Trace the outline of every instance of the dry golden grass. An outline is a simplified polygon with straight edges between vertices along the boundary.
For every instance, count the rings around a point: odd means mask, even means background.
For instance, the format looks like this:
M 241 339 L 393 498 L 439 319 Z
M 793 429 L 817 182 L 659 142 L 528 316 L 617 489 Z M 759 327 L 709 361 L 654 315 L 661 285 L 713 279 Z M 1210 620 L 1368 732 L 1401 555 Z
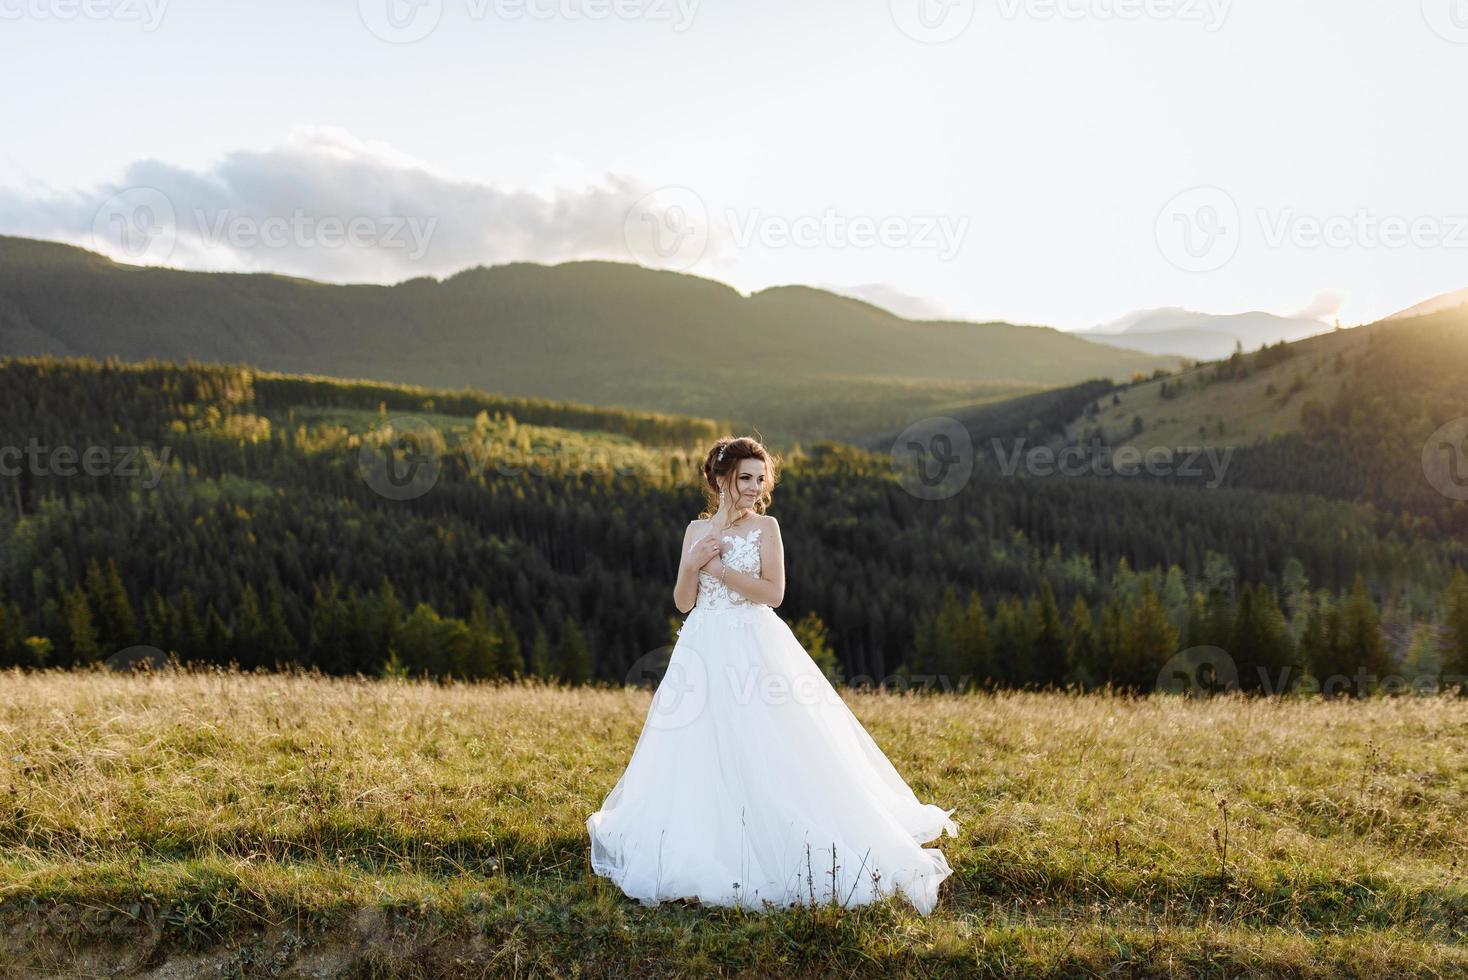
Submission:
M 843 692 L 849 703 L 923 800 L 956 807 L 962 836 L 939 840 L 955 869 L 931 918 L 895 901 L 858 909 L 795 909 L 768 916 L 675 903 L 646 910 L 589 871 L 585 822 L 625 766 L 650 702 L 647 691 L 173 672 L 155 676 L 0 673 L 0 967 L 17 975 L 107 947 L 158 960 L 270 944 L 283 964 L 275 975 L 640 974 L 1290 976 L 1468 975 L 1468 700 L 1417 698 L 1344 703 L 1021 694 L 924 696 Z

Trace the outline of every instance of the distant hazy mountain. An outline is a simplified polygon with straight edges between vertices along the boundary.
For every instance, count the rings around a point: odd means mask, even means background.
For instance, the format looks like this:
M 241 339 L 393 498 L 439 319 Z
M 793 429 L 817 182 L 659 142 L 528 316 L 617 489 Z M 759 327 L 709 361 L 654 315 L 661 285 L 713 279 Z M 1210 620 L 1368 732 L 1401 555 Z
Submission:
M 829 292 L 867 302 L 896 315 L 911 320 L 930 320 L 949 319 L 950 315 L 938 304 L 928 299 L 910 294 L 887 284 L 874 283 L 851 286 L 821 284 L 819 288 Z
M 1407 309 L 1392 315 L 1387 319 L 1399 319 L 1437 312 L 1442 310 L 1455 308 L 1468 302 L 1468 287 L 1437 296 L 1417 304 Z
M 806 287 L 771 288 L 747 297 L 716 281 L 620 263 L 515 264 L 466 270 L 441 282 L 427 277 L 392 285 L 334 285 L 276 275 L 206 273 L 125 266 L 73 246 L 0 236 L 0 352 L 242 362 L 270 369 L 493 391 L 752 422 L 773 431 L 804 436 L 878 430 L 950 404 L 1100 377 L 1124 378 L 1177 364 L 1177 359 L 1115 349 L 1052 328 L 993 323 L 908 321 L 861 301 Z
M 1305 317 L 1283 317 L 1259 311 L 1228 315 L 1215 315 L 1178 308 L 1161 308 L 1136 312 L 1113 322 L 1075 333 L 1087 339 L 1151 353 L 1172 353 L 1202 360 L 1212 360 L 1229 356 L 1240 342 L 1246 351 L 1283 340 L 1291 342 L 1331 330 L 1332 326 L 1316 319 Z

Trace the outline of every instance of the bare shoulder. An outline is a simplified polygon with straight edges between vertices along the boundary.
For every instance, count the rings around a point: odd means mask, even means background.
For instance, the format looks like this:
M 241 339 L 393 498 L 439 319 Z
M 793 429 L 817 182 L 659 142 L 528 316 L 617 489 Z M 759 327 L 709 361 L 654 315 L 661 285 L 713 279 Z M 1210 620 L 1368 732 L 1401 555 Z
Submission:
M 773 534 L 779 534 L 779 526 L 778 522 L 774 516 L 769 514 L 763 514 L 760 519 L 760 523 L 758 526 Z

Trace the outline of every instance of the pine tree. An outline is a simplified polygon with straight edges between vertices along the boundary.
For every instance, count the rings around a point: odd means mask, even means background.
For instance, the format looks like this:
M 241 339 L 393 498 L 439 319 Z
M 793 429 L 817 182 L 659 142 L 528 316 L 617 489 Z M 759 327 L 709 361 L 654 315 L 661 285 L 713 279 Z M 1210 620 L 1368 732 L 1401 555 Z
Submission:
M 526 663 L 521 651 L 521 644 L 515 632 L 507 610 L 503 603 L 497 603 L 494 612 L 494 632 L 496 640 L 496 676 L 517 679 L 526 673 Z
M 980 596 L 976 591 L 971 591 L 965 613 L 964 633 L 966 654 L 961 665 L 961 675 L 966 674 L 969 680 L 961 685 L 961 689 L 970 689 L 992 678 L 993 669 L 989 619 Z
M 1105 684 L 1120 688 L 1123 683 L 1123 667 L 1125 639 L 1124 634 L 1124 615 L 1120 602 L 1113 597 L 1102 608 L 1100 620 L 1099 638 L 1101 651 L 1102 674 L 1100 680 Z
M 1309 605 L 1299 643 L 1298 656 L 1302 669 L 1312 678 L 1316 689 L 1323 679 L 1322 671 L 1329 669 L 1330 650 L 1327 643 L 1325 618 L 1317 603 L 1312 602 Z
M 1169 620 L 1163 607 L 1153 591 L 1150 576 L 1143 579 L 1141 594 L 1136 607 L 1124 622 L 1122 638 L 1123 643 L 1124 669 L 1120 672 L 1123 683 L 1135 689 L 1144 689 L 1155 686 L 1157 677 L 1169 658 L 1178 652 L 1178 630 Z
M 20 607 L 17 603 L 6 604 L 0 603 L 0 668 L 19 666 L 40 666 L 29 662 L 29 650 L 26 644 L 26 632 L 24 619 Z
M 63 665 L 80 666 L 96 662 L 102 658 L 94 623 L 94 619 L 85 593 L 79 585 L 63 594 L 62 614 L 64 625 L 64 647 L 61 651 Z
M 964 606 L 960 603 L 955 589 L 951 584 L 945 590 L 935 623 L 936 659 L 932 677 L 925 678 L 933 689 L 948 690 L 956 686 L 960 678 L 969 672 L 969 665 L 972 659 L 969 636 L 969 624 Z
M 265 625 L 264 648 L 262 652 L 262 663 L 273 669 L 299 660 L 299 649 L 297 641 L 291 631 L 287 621 L 280 589 L 272 584 L 265 614 Z
M 1071 605 L 1067 652 L 1068 675 L 1086 688 L 1098 686 L 1104 681 L 1105 671 L 1101 659 L 1101 647 L 1100 638 L 1093 624 L 1092 614 L 1084 596 L 1078 593 Z
M 178 623 L 179 639 L 177 652 L 181 661 L 187 662 L 205 657 L 207 648 L 204 625 L 199 620 L 192 590 L 186 586 L 180 593 Z
M 1271 591 L 1265 586 L 1246 583 L 1240 593 L 1228 651 L 1236 662 L 1241 690 L 1280 693 L 1289 683 L 1287 671 L 1294 665 L 1294 651 L 1283 616 Z
M 834 684 L 842 681 L 839 663 L 829 641 L 829 632 L 825 624 L 815 612 L 811 611 L 791 626 L 791 630 L 803 648 L 830 682 Z
M 239 664 L 241 670 L 249 670 L 268 664 L 264 658 L 267 632 L 266 625 L 261 613 L 258 597 L 252 585 L 246 584 L 236 614 L 230 642 L 231 657 Z
M 1444 676 L 1444 683 L 1457 683 L 1460 696 L 1468 696 L 1468 573 L 1460 567 L 1455 570 L 1452 581 L 1443 598 L 1443 606 L 1445 610 L 1445 646 L 1442 657 Z
M 560 680 L 574 684 L 589 681 L 592 676 L 592 661 L 589 647 L 579 626 L 573 618 L 567 616 L 562 620 L 561 634 L 556 653 L 557 676 Z
M 181 618 L 179 609 L 165 599 L 154 589 L 144 601 L 145 626 L 146 632 L 145 641 L 166 653 L 176 653 L 180 652 L 181 636 Z
M 1352 674 L 1357 696 L 1363 696 L 1376 686 L 1392 669 L 1391 657 L 1381 630 L 1377 608 L 1366 589 L 1363 576 L 1358 572 L 1343 611 L 1342 655 L 1353 668 Z
M 552 662 L 552 655 L 547 635 L 542 624 L 537 623 L 534 631 L 529 662 L 529 670 L 532 675 L 544 679 L 552 679 L 555 675 L 555 668 Z
M 469 640 L 466 655 L 466 673 L 469 678 L 486 679 L 494 676 L 496 671 L 496 640 L 493 623 L 484 593 L 476 586 L 471 592 L 471 611 L 468 623 Z
M 206 662 L 222 664 L 228 661 L 231 648 L 230 631 L 211 601 L 207 604 L 204 624 L 205 640 L 204 644 L 206 652 L 202 657 Z
M 991 630 L 994 671 L 994 678 L 999 686 L 1016 686 L 1022 683 L 1023 672 L 1030 659 L 1031 650 L 1024 623 L 1025 613 L 1023 601 L 1016 596 L 1006 596 L 997 602 Z
M 1041 581 L 1041 591 L 1038 599 L 1033 601 L 1033 612 L 1031 616 L 1034 654 L 1032 679 L 1041 686 L 1058 686 L 1064 683 L 1067 666 L 1067 636 L 1053 590 L 1048 579 Z

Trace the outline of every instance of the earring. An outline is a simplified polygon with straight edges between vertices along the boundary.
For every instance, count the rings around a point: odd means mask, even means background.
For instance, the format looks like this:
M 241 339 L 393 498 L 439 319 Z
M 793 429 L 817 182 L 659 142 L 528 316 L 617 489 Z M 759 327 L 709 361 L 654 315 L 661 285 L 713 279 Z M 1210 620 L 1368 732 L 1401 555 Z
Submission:
M 725 492 L 721 487 L 719 494 L 719 507 L 721 513 L 725 503 Z

